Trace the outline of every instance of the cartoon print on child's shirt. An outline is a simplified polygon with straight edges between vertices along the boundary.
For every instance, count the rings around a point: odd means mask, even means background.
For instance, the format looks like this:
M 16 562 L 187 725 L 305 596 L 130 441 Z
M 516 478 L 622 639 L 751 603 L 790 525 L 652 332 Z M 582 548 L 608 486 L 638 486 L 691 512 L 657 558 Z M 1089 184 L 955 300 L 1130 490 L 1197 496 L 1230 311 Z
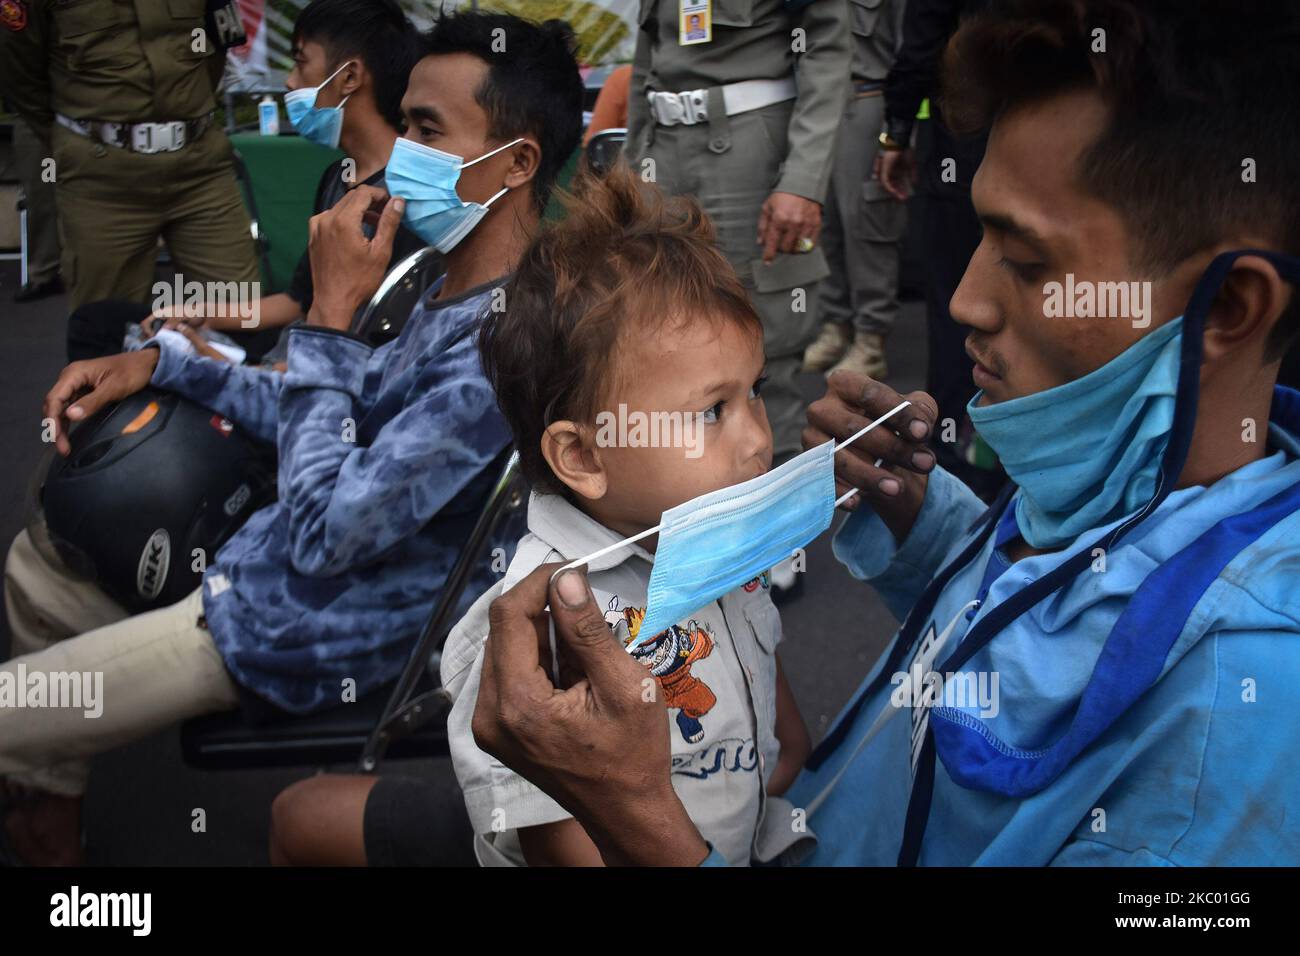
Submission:
M 714 638 L 706 626 L 693 619 L 684 628 L 674 624 L 654 637 L 643 642 L 631 652 L 633 657 L 647 667 L 656 678 L 665 695 L 667 706 L 678 709 L 676 723 L 686 743 L 696 743 L 704 737 L 704 729 L 700 718 L 706 715 L 717 702 L 716 696 L 704 682 L 691 673 L 691 664 L 709 656 L 714 649 Z M 606 620 L 625 646 L 636 639 L 646 609 L 632 606 L 619 609 L 619 599 L 615 595 L 607 605 Z

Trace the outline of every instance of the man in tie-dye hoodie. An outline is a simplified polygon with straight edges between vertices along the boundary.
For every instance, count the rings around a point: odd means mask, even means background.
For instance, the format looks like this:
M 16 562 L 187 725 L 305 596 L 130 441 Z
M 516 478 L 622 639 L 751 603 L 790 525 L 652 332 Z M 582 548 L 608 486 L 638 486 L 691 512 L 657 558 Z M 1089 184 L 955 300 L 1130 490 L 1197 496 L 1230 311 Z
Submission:
M 16 854 L 31 862 L 80 862 L 80 808 L 91 755 L 196 715 L 250 703 L 304 714 L 372 690 L 397 676 L 475 519 L 510 437 L 474 349 L 475 329 L 485 309 L 499 306 L 500 290 L 539 221 L 559 169 L 579 143 L 582 88 L 567 29 L 494 14 L 467 13 L 441 19 L 430 32 L 403 99 L 407 140 L 477 162 L 460 170 L 455 188 L 463 202 L 491 204 L 482 219 L 452 246 L 418 212 L 420 205 L 363 184 L 311 222 L 309 247 L 316 294 L 306 325 L 291 330 L 285 374 L 235 366 L 152 339 L 142 350 L 68 366 L 46 398 L 44 416 L 57 422 L 57 446 L 67 455 L 67 425 L 150 384 L 197 401 L 279 448 L 279 501 L 256 513 L 216 554 L 199 589 L 175 605 L 131 618 L 101 590 L 53 564 L 24 531 L 13 543 L 6 565 L 6 598 L 16 657 L 0 666 L 0 680 L 59 672 L 103 675 L 96 719 L 79 709 L 0 709 L 0 776 L 36 793 L 9 812 L 3 828 Z M 409 227 L 444 250 L 447 273 L 421 298 L 398 339 L 377 349 L 347 332 L 353 313 L 379 287 L 403 213 Z M 493 583 L 487 561 L 465 593 L 472 597 Z M 493 52 L 500 29 L 506 32 L 509 56 Z M 360 227 L 381 208 L 373 240 Z

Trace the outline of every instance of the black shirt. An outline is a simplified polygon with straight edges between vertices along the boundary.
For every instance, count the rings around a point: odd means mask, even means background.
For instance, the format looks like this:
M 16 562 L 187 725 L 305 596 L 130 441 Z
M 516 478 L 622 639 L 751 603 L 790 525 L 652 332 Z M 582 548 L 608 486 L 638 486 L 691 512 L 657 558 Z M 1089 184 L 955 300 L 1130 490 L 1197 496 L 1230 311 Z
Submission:
M 341 173 L 344 160 L 340 159 L 326 168 L 319 182 L 314 203 L 314 213 L 319 213 L 331 208 L 344 197 L 352 186 L 344 182 Z M 286 292 L 300 307 L 304 315 L 309 311 L 313 301 L 313 285 L 308 251 L 304 251 L 296 267 Z M 395 236 L 389 268 L 414 252 L 424 247 L 426 243 L 404 226 L 400 226 Z M 365 180 L 362 184 L 383 186 L 385 170 L 381 168 Z M 373 237 L 373 228 L 366 224 L 363 229 L 368 237 Z

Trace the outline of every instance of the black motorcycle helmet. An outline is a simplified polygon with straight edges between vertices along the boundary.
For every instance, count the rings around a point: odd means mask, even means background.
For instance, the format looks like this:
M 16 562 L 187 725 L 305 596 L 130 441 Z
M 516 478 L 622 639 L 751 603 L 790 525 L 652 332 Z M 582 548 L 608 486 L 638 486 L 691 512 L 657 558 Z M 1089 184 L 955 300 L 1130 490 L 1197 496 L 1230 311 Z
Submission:
M 71 453 L 65 458 L 56 454 L 38 495 L 51 545 L 66 565 L 97 584 L 132 613 L 176 603 L 200 585 L 203 571 L 220 547 L 250 515 L 275 498 L 275 448 L 253 440 L 220 415 L 173 393 L 147 388 L 114 405 L 108 406 L 70 430 Z

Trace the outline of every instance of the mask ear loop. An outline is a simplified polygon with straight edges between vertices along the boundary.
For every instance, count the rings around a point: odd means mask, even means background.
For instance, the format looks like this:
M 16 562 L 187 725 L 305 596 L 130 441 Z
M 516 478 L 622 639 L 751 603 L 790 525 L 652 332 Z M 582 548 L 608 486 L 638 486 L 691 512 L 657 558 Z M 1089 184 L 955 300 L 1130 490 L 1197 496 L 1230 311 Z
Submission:
M 839 451 L 879 425 L 912 403 L 905 400 L 890 411 L 866 426 L 850 437 L 836 446 L 835 452 Z M 840 506 L 857 494 L 861 491 L 855 488 L 836 499 L 835 506 Z M 882 457 L 875 461 L 875 467 L 879 468 L 883 461 Z
M 516 139 L 494 149 L 471 161 L 462 163 L 459 169 L 464 169 L 490 157 L 501 151 L 519 143 L 523 141 L 523 137 L 517 137 Z
M 658 524 L 637 534 L 611 544 L 581 558 L 563 565 L 555 571 L 551 577 L 551 583 L 561 573 L 581 566 L 659 532 L 663 524 Z M 837 452 L 875 428 L 909 405 L 911 401 L 904 401 L 882 416 L 867 425 L 835 447 L 834 451 Z M 858 489 L 854 489 L 836 501 L 837 506 L 853 495 L 858 493 Z M 553 618 L 550 622 L 550 637 L 554 647 L 554 625 Z M 880 465 L 882 459 L 877 459 L 876 466 Z M 634 648 L 629 647 L 627 652 L 631 653 Z
M 320 91 L 326 86 L 348 66 L 354 62 L 353 60 L 347 60 L 342 64 L 328 77 L 316 87 L 316 94 L 312 101 L 312 107 L 316 109 L 316 100 L 318 99 Z M 340 102 L 337 106 L 331 108 L 342 108 L 349 98 L 351 94 L 347 94 Z M 322 107 L 322 109 L 327 109 L 327 107 Z
M 490 208 L 493 203 L 501 196 L 509 191 L 510 187 L 505 186 L 483 204 L 483 208 L 486 209 Z

